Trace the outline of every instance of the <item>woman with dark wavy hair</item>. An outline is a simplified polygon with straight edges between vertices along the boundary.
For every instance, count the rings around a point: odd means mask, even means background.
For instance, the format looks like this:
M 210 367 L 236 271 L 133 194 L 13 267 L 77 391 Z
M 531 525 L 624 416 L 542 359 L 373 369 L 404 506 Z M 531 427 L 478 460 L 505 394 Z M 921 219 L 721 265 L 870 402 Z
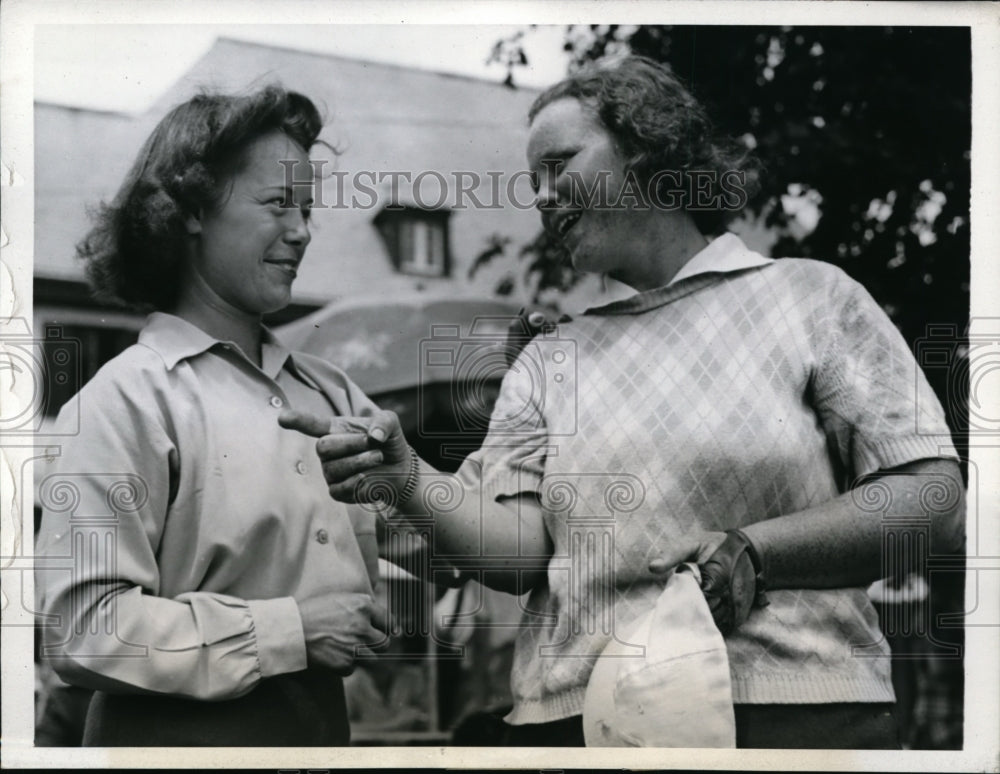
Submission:
M 585 698 L 600 655 L 656 608 L 679 563 L 697 563 L 706 613 L 725 637 L 735 743 L 740 747 L 897 748 L 889 654 L 865 587 L 887 572 L 905 571 L 908 547 L 924 539 L 944 552 L 962 539 L 962 483 L 942 409 L 901 336 L 865 289 L 831 264 L 799 259 L 771 260 L 749 249 L 723 225 L 752 193 L 755 171 L 742 148 L 715 140 L 703 109 L 668 68 L 645 58 L 631 57 L 576 73 L 540 95 L 533 104 L 527 153 L 544 226 L 564 247 L 575 269 L 611 276 L 635 289 L 634 296 L 588 311 L 527 345 L 505 378 L 485 442 L 452 480 L 416 460 L 391 412 L 374 414 L 366 437 L 291 415 L 281 421 L 322 437 L 317 446 L 333 496 L 351 503 L 395 482 L 398 507 L 406 514 L 432 513 L 438 549 L 484 571 L 485 582 L 517 593 L 531 589 L 516 647 L 506 741 L 521 745 L 583 745 Z M 680 709 L 694 723 L 677 743 L 698 746 L 697 721 L 714 697 L 697 691 L 681 695 L 669 685 L 633 686 L 631 696 L 608 688 L 590 744 L 661 744 Z M 665 627 L 655 633 L 666 642 L 688 634 Z M 441 499 L 442 483 L 452 485 L 457 496 Z
M 94 690 L 87 718 L 83 744 L 196 746 L 341 745 L 350 740 L 342 680 L 352 669 L 358 648 L 381 640 L 384 615 L 373 599 L 377 551 L 371 515 L 330 500 L 311 442 L 278 426 L 277 415 L 287 405 L 324 416 L 368 414 L 375 407 L 341 371 L 311 356 L 285 350 L 261 324 L 262 316 L 285 307 L 310 238 L 309 220 L 315 181 L 308 154 L 322 131 L 322 119 L 310 99 L 275 86 L 244 96 L 202 94 L 174 109 L 155 128 L 112 203 L 100 210 L 95 227 L 78 248 L 96 291 L 104 297 L 151 313 L 137 343 L 103 367 L 76 397 L 77 413 L 64 409 L 60 424 L 80 421 L 42 485 L 41 555 L 74 558 L 73 572 L 39 572 L 42 607 L 58 623 L 46 629 L 43 655 L 66 682 Z

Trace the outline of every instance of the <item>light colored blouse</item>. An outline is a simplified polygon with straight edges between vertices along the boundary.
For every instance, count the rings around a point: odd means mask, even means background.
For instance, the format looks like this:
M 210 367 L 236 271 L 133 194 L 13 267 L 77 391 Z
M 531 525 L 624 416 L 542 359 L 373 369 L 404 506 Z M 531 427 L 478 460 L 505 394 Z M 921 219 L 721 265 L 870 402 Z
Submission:
M 43 654 L 66 682 L 108 692 L 146 692 L 207 700 L 234 698 L 249 692 L 262 678 L 306 668 L 306 648 L 296 598 L 341 592 L 372 594 L 378 576 L 374 512 L 337 503 L 329 496 L 312 438 L 278 426 L 278 412 L 286 406 L 322 415 L 365 415 L 375 407 L 342 371 L 312 356 L 286 351 L 265 331 L 260 369 L 234 345 L 218 341 L 179 317 L 154 312 L 135 345 L 104 366 L 60 415 L 59 424 L 70 428 L 79 414 L 80 432 L 67 439 L 39 485 L 43 516 L 37 549 L 44 558 L 35 572 L 46 622 Z

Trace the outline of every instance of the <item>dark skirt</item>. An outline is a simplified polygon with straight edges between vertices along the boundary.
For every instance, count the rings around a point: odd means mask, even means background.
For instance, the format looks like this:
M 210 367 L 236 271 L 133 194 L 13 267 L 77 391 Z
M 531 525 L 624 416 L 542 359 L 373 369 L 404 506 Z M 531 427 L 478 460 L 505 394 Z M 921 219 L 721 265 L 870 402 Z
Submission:
M 350 734 L 342 678 L 325 670 L 312 669 L 262 680 L 250 693 L 239 698 L 221 701 L 203 701 L 161 696 L 95 693 L 88 711 L 83 740 L 83 746 L 105 747 L 120 746 L 343 746 L 350 742 Z
M 835 703 L 827 704 L 735 705 L 737 748 L 784 749 L 901 749 L 900 738 L 893 703 Z

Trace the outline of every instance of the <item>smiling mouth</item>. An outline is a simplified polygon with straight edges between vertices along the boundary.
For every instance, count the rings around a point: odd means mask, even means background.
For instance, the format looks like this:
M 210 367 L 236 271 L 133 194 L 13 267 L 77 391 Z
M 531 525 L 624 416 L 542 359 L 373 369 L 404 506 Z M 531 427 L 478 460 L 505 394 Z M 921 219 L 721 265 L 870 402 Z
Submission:
M 266 260 L 265 263 L 279 268 L 292 276 L 293 278 L 297 276 L 297 272 L 298 262 L 290 260 Z
M 555 231 L 560 239 L 564 238 L 569 231 L 579 220 L 582 214 L 579 212 L 575 212 L 566 215 L 557 220 L 555 224 Z

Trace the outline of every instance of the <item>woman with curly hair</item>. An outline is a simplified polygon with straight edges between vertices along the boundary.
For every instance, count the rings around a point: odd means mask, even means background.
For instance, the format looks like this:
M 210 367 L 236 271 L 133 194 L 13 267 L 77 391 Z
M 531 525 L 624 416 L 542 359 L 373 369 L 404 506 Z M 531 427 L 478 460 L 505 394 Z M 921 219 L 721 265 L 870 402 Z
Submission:
M 433 514 L 436 545 L 450 557 L 464 556 L 489 585 L 530 594 L 517 641 L 506 740 L 519 745 L 583 745 L 585 696 L 600 653 L 655 607 L 673 567 L 697 561 L 704 600 L 725 641 L 738 747 L 896 748 L 889 652 L 864 588 L 907 557 L 882 552 L 923 539 L 945 551 L 961 539 L 962 482 L 941 408 L 898 331 L 863 288 L 830 263 L 765 258 L 722 229 L 752 191 L 755 171 L 738 147 L 714 140 L 705 112 L 667 67 L 637 56 L 579 72 L 539 95 L 530 111 L 529 166 L 537 178 L 538 205 L 545 229 L 563 244 L 575 269 L 610 276 L 634 288 L 634 296 L 588 311 L 526 347 L 505 378 L 484 444 L 450 480 L 414 457 L 390 412 L 374 414 L 366 436 L 290 415 L 283 422 L 323 437 L 317 447 L 333 497 L 354 502 L 393 482 L 403 514 Z M 697 694 L 672 697 L 696 719 L 706 698 Z M 587 522 L 612 524 L 606 539 L 587 531 Z M 442 483 L 463 494 L 441 501 Z
M 38 571 L 42 608 L 56 622 L 45 630 L 43 655 L 66 682 L 94 690 L 84 733 L 84 745 L 340 745 L 350 740 L 341 676 L 351 672 L 359 648 L 383 639 L 384 614 L 373 600 L 376 562 L 374 523 L 367 513 L 330 500 L 311 442 L 278 426 L 277 414 L 288 405 L 326 417 L 364 415 L 375 408 L 341 371 L 316 358 L 284 349 L 261 324 L 262 315 L 284 308 L 310 239 L 309 219 L 315 182 L 308 154 L 322 130 L 321 116 L 308 97 L 272 86 L 247 96 L 199 95 L 173 110 L 155 128 L 112 203 L 101 210 L 94 229 L 78 248 L 99 295 L 151 313 L 137 343 L 103 367 L 76 397 L 78 412 L 64 411 L 59 423 L 80 420 L 41 486 L 43 517 L 39 540 L 41 556 L 74 558 L 72 572 Z

